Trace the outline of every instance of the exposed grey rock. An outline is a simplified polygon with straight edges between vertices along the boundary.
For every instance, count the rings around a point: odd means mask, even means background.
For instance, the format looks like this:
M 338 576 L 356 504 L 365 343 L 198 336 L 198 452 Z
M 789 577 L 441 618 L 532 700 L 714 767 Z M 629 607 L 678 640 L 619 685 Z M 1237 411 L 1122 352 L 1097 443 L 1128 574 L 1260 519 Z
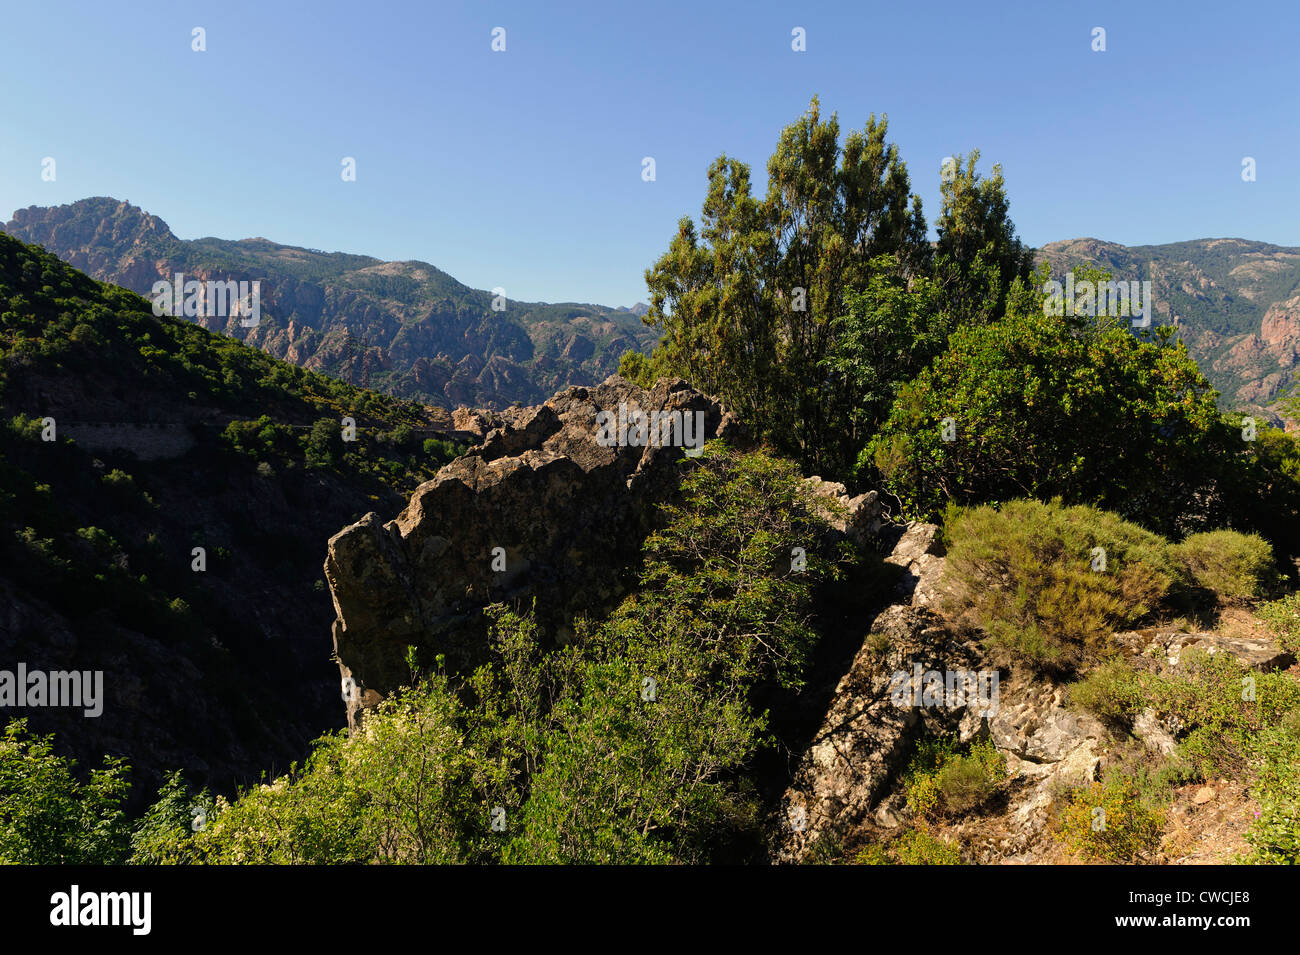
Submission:
M 911 522 L 905 526 L 886 561 L 904 568 L 904 572 L 898 586 L 899 600 L 909 601 L 914 607 L 932 607 L 937 605 L 939 584 L 944 565 L 943 549 L 938 537 L 939 528 L 934 524 Z
M 1147 707 L 1133 722 L 1133 732 L 1149 750 L 1165 755 L 1171 755 L 1176 747 L 1176 742 L 1173 736 L 1162 722 L 1154 709 Z
M 851 829 L 872 818 L 874 808 L 907 753 L 910 742 L 925 726 L 935 732 L 954 731 L 967 707 L 897 705 L 891 690 L 900 685 L 912 688 L 916 663 L 924 670 L 973 669 L 977 660 L 973 646 L 949 634 L 929 611 L 891 605 L 877 617 L 849 669 L 835 689 L 830 706 L 783 799 L 783 832 L 777 857 L 779 861 L 798 861 L 822 833 Z M 797 814 L 803 823 L 802 831 L 793 829 L 787 821 Z M 899 673 L 908 675 L 906 681 L 894 678 Z
M 1106 732 L 1099 722 L 1089 714 L 1075 712 L 1065 708 L 1063 688 L 1049 683 L 1038 683 L 1002 696 L 996 715 L 988 722 L 992 738 L 997 747 L 1023 761 L 1037 764 L 1054 763 L 1066 758 L 1087 741 L 1105 739 Z
M 681 446 L 602 445 L 598 440 L 598 412 L 616 413 L 622 403 L 632 409 L 702 415 L 704 439 L 719 437 L 743 445 L 745 430 L 723 406 L 679 380 L 662 379 L 648 391 L 616 376 L 593 388 L 568 388 L 537 407 L 507 409 L 480 422 L 493 424 L 481 444 L 442 468 L 434 479 L 418 487 L 402 514 L 385 522 L 374 512 L 330 538 L 325 570 L 335 607 L 334 643 L 342 677 L 355 679 L 358 691 L 347 705 L 351 721 L 362 706 L 373 704 L 407 679 L 406 647 L 447 654 L 451 662 L 470 660 L 481 647 L 483 608 L 492 602 L 535 598 L 538 623 L 557 640 L 566 640 L 574 617 L 604 613 L 622 595 L 657 505 L 671 498 L 680 483 L 684 450 Z
M 844 484 L 822 480 L 818 475 L 804 479 L 804 484 L 814 497 L 837 501 L 839 506 L 828 508 L 825 515 L 833 527 L 858 546 L 866 547 L 877 534 L 882 526 L 881 509 L 878 493 L 874 490 L 850 497 Z
M 1179 667 L 1184 650 L 1195 648 L 1210 654 L 1227 653 L 1244 666 L 1262 672 L 1290 667 L 1297 661 L 1294 655 L 1280 648 L 1270 639 L 1262 637 L 1236 637 L 1210 632 L 1189 633 L 1181 630 L 1153 630 L 1129 631 L 1114 634 L 1113 639 L 1132 654 L 1149 657 L 1170 667 Z

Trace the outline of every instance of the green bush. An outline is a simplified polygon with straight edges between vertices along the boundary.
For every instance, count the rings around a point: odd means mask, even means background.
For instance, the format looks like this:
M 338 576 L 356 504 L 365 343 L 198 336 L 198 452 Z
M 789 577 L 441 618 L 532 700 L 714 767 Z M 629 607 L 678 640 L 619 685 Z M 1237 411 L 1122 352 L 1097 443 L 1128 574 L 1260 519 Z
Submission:
M 961 865 L 960 853 L 956 847 L 924 831 L 918 830 L 907 830 L 891 847 L 899 864 L 910 865 Z
M 1294 788 L 1289 798 L 1269 799 L 1264 802 L 1259 815 L 1245 835 L 1245 839 L 1252 848 L 1247 860 L 1254 863 L 1295 865 L 1300 863 L 1300 800 L 1296 800 Z
M 205 791 L 196 796 L 191 795 L 179 770 L 168 776 L 160 788 L 157 801 L 152 804 L 137 824 L 131 836 L 131 864 L 142 865 L 180 864 L 192 860 L 192 834 L 206 827 L 207 820 L 214 810 L 213 800 Z
M 1006 777 L 1005 760 L 991 742 L 980 740 L 964 746 L 951 737 L 921 739 L 904 775 L 908 808 L 919 817 L 960 814 L 976 808 L 988 799 Z
M 1107 660 L 1069 688 L 1069 703 L 1089 711 L 1110 725 L 1127 725 L 1147 705 L 1141 677 L 1127 661 L 1121 658 Z
M 314 423 L 304 441 L 304 448 L 306 460 L 309 466 L 326 467 L 333 465 L 337 459 L 341 457 L 344 450 L 340 422 L 329 418 L 321 418 Z
M 19 413 L 11 418 L 8 422 L 8 429 L 13 436 L 21 440 L 36 442 L 41 440 L 41 435 L 43 430 L 42 419 L 34 416 L 29 416 Z
M 959 865 L 963 863 L 958 848 L 923 829 L 909 829 L 887 844 L 870 844 L 858 850 L 852 859 L 854 865 Z
M 996 508 L 988 505 L 964 510 L 950 509 L 945 529 L 948 552 L 944 575 L 945 607 L 986 631 L 991 645 L 1040 670 L 1069 671 L 1104 654 L 1111 632 L 1133 625 L 1154 611 L 1178 576 L 1163 538 L 1097 508 L 1020 500 Z
M 1113 774 L 1103 782 L 1095 782 L 1073 790 L 1061 816 L 1061 834 L 1066 847 L 1089 860 L 1116 863 L 1147 862 L 1158 845 L 1164 822 L 1164 811 L 1145 800 L 1136 780 L 1122 774 Z
M 105 474 L 102 479 L 106 485 L 111 487 L 130 491 L 134 491 L 136 487 L 133 477 L 129 473 L 125 472 L 120 469 L 115 468 Z
M 1300 655 L 1300 593 L 1293 593 L 1279 599 L 1263 604 L 1258 611 L 1259 616 L 1267 623 L 1282 648 L 1296 655 Z
M 1256 737 L 1254 751 L 1261 764 L 1254 794 L 1261 804 L 1261 810 L 1245 836 L 1252 849 L 1245 861 L 1256 863 L 1300 865 L 1300 708 L 1290 710 L 1277 724 L 1269 727 Z
M 1216 530 L 1191 535 L 1172 548 L 1172 557 L 1184 570 L 1187 577 L 1197 586 L 1211 592 L 1222 601 L 1244 601 L 1262 597 L 1272 585 L 1276 577 L 1272 547 L 1257 534 L 1245 534 L 1228 530 Z
M 1225 653 L 1208 654 L 1193 648 L 1183 652 L 1178 670 L 1164 673 L 1137 670 L 1122 660 L 1108 661 L 1070 688 L 1071 701 L 1114 723 L 1127 722 L 1147 706 L 1184 727 L 1174 755 L 1153 774 L 1132 774 L 1126 784 L 1137 801 L 1154 813 L 1158 794 L 1167 797 L 1173 784 L 1224 777 L 1249 781 L 1262 809 L 1245 836 L 1253 849 L 1244 862 L 1300 863 L 1300 684 L 1285 672 L 1255 673 Z M 1066 818 L 1076 849 L 1122 862 L 1132 833 L 1124 832 L 1110 840 L 1082 832 L 1086 821 L 1081 805 L 1073 805 Z M 1145 825 L 1140 814 L 1126 818 L 1125 826 Z M 1091 793 L 1089 806 L 1108 804 Z M 1125 802 L 1113 793 L 1106 798 Z
M 443 678 L 436 679 L 388 698 L 352 733 L 329 734 L 318 740 L 305 768 L 246 790 L 233 802 L 219 796 L 204 828 L 191 834 L 171 828 L 150 844 L 150 852 L 218 864 L 276 864 L 380 862 L 430 864 L 489 861 L 492 838 L 489 815 L 495 803 L 486 798 L 493 784 L 510 772 L 481 751 L 463 744 L 463 732 L 458 724 L 459 704 Z M 164 837 L 169 830 L 176 841 L 170 845 Z
M 92 770 L 84 784 L 76 779 L 72 762 L 54 753 L 53 736 L 40 737 L 28 734 L 26 719 L 14 719 L 7 724 L 0 739 L 0 864 L 77 865 L 111 865 L 124 861 L 129 831 L 121 805 L 130 787 L 124 762 L 106 756 L 102 768 Z

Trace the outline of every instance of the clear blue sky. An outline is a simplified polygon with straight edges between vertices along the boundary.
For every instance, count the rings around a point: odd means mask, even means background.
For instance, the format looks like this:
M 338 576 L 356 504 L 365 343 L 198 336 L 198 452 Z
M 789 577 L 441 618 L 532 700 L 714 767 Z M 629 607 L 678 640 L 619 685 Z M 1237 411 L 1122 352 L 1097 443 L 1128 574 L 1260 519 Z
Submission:
M 646 297 L 643 272 L 666 247 L 682 214 L 698 216 L 708 162 L 724 151 L 752 164 L 758 185 L 780 129 L 803 112 L 814 92 L 848 129 L 883 111 L 933 225 L 942 157 L 979 147 L 983 169 L 1002 163 L 1018 231 L 1029 244 L 1088 235 L 1134 245 L 1229 235 L 1300 247 L 1300 5 L 1294 0 L 1233 5 L 1220 2 L 811 2 L 366 2 L 11 2 L 0 19 L 0 219 L 21 207 L 111 194 L 161 216 L 181 238 L 262 236 L 294 245 L 429 261 L 476 288 L 504 286 L 511 299 L 628 304 Z M 357 158 L 357 182 L 340 181 L 342 157 Z M 1241 181 L 1242 157 L 1257 159 L 1257 182 Z M 656 158 L 657 181 L 641 181 L 641 157 Z M 791 29 L 806 28 L 807 52 L 791 51 Z M 506 52 L 491 52 L 491 29 L 506 28 Z M 194 26 L 206 28 L 207 52 L 190 50 Z M 1107 52 L 1090 49 L 1095 25 L 1107 30 Z M 46 155 L 58 162 L 55 183 L 39 177 Z

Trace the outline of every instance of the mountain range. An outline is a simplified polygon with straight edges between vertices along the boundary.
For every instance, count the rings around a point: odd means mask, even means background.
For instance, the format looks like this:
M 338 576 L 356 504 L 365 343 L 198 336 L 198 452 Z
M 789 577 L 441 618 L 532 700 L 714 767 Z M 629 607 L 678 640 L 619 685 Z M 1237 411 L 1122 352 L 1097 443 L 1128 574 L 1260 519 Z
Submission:
M 618 308 L 578 303 L 527 303 L 468 287 L 426 262 L 385 262 L 373 257 L 286 246 L 264 238 L 180 240 L 162 219 L 124 201 L 99 196 L 56 207 L 31 207 L 16 211 L 3 230 L 22 241 L 39 245 L 96 279 L 116 284 L 148 297 L 155 282 L 183 274 L 187 281 L 260 281 L 261 313 L 259 325 L 245 329 L 236 316 L 197 318 L 205 327 L 243 340 L 273 356 L 357 385 L 447 408 L 463 405 L 490 408 L 542 401 L 563 386 L 602 380 L 616 369 L 622 352 L 650 349 L 656 337 L 639 319 L 646 305 Z
M 19 209 L 3 229 L 21 241 L 38 244 L 93 277 L 148 296 L 154 283 L 179 273 L 196 280 L 261 280 L 263 313 L 257 328 L 242 328 L 237 317 L 195 319 L 205 327 L 241 339 L 271 355 L 354 384 L 444 408 L 466 405 L 485 409 L 540 402 L 567 385 L 597 383 L 616 370 L 622 352 L 650 350 L 657 336 L 639 320 L 648 308 L 518 302 L 468 287 L 426 262 L 385 262 L 373 257 L 292 247 L 264 239 L 178 239 L 162 219 L 126 202 L 100 196 L 61 206 Z M 1086 265 L 1105 269 L 1117 280 L 1152 282 L 1155 322 L 1174 326 L 1227 408 L 1255 409 L 1280 424 L 1278 402 L 1294 384 L 1300 359 L 1300 249 L 1230 238 L 1127 247 L 1092 237 L 1051 242 L 1037 252 L 1057 277 Z
M 1204 239 L 1167 244 L 1129 247 L 1088 237 L 1050 243 L 1039 250 L 1039 259 L 1047 261 L 1055 277 L 1086 264 L 1109 271 L 1116 280 L 1152 282 L 1153 322 L 1175 326 L 1201 370 L 1220 392 L 1222 405 L 1234 408 L 1257 408 L 1276 413 L 1278 400 L 1294 385 L 1300 356 L 1300 249 L 1238 239 Z

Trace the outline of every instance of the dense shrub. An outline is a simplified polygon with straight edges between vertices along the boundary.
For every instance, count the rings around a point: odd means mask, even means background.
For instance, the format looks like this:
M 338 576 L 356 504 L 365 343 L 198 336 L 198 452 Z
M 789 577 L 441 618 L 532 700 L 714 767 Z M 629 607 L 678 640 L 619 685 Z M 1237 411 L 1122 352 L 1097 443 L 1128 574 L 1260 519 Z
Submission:
M 1216 595 L 1222 600 L 1239 601 L 1263 597 L 1274 582 L 1276 576 L 1272 547 L 1257 534 L 1245 534 L 1228 530 L 1217 530 L 1190 535 L 1172 549 L 1173 559 L 1183 568 L 1186 575 L 1195 585 Z
M 219 798 L 206 827 L 192 836 L 193 851 L 201 861 L 220 863 L 320 863 L 375 862 L 446 863 L 484 861 L 490 857 L 492 808 L 483 796 L 508 769 L 464 742 L 457 721 L 458 703 L 441 677 L 390 698 L 353 734 L 331 734 L 321 739 L 304 769 L 246 791 L 232 803 Z
M 1132 778 L 1121 774 L 1112 774 L 1103 782 L 1095 782 L 1073 790 L 1061 815 L 1060 824 L 1062 840 L 1068 848 L 1089 860 L 1116 863 L 1148 862 L 1158 845 L 1164 821 L 1164 811 L 1143 798 L 1143 794 Z
M 92 770 L 85 782 L 77 781 L 72 762 L 54 753 L 53 738 L 29 735 L 24 718 L 7 722 L 0 740 L 0 864 L 79 865 L 107 865 L 124 861 L 129 831 L 121 805 L 128 791 L 127 770 L 123 761 L 106 757 L 101 768 Z
M 1163 539 L 1108 512 L 1085 506 L 1065 507 L 1022 499 L 998 508 L 987 506 L 951 511 L 945 526 L 948 555 L 944 574 L 945 606 L 988 632 L 990 644 L 1039 669 L 1065 671 L 1102 655 L 1112 631 L 1133 625 L 1153 611 L 1179 576 Z
M 1252 849 L 1245 861 L 1272 864 L 1300 865 L 1300 708 L 1290 710 L 1282 719 L 1259 734 L 1254 749 L 1261 766 L 1253 793 L 1261 803 L 1261 811 L 1245 836 Z
M 1146 704 L 1141 678 L 1132 665 L 1122 658 L 1115 658 L 1106 661 L 1092 670 L 1084 678 L 1070 686 L 1069 699 L 1071 704 L 1091 712 L 1103 721 L 1113 726 L 1127 726 Z
M 873 844 L 859 850 L 853 860 L 856 864 L 869 865 L 962 865 L 960 853 L 957 847 L 923 829 L 909 829 L 887 844 Z
M 976 808 L 987 800 L 1006 776 L 1005 760 L 991 742 L 980 740 L 964 746 L 954 738 L 926 738 L 921 741 L 904 774 L 906 798 L 909 809 L 921 818 L 934 814 L 960 814 Z

